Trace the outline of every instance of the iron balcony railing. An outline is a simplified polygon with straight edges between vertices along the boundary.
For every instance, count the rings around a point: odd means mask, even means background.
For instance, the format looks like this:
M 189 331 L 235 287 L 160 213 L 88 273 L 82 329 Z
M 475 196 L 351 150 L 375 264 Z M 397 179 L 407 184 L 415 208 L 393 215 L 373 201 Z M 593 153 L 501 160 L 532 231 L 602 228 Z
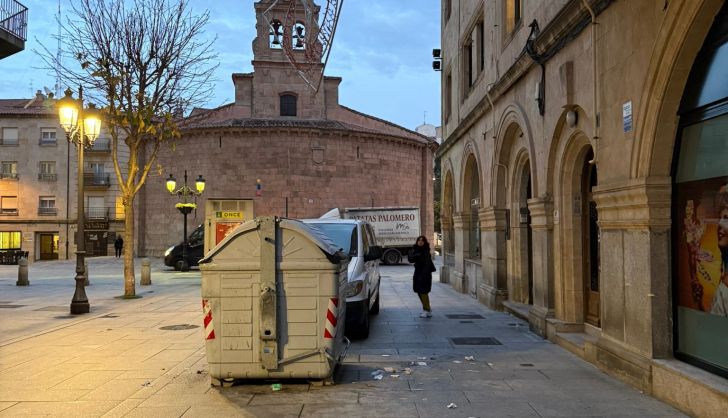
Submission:
M 0 172 L 0 179 L 6 179 L 17 180 L 18 178 L 18 173 L 12 172 Z
M 84 173 L 84 187 L 110 187 L 110 175 L 106 173 Z
M 0 30 L 3 30 L 24 41 L 27 41 L 27 7 L 14 0 L 0 0 Z
M 92 220 L 109 220 L 111 212 L 110 208 L 104 207 L 88 207 L 85 211 L 85 215 L 87 219 Z
M 98 139 L 94 142 L 93 146 L 87 149 L 87 152 L 92 153 L 106 153 L 110 152 L 111 148 L 111 139 Z
M 57 181 L 57 174 L 53 173 L 54 174 L 48 173 L 39 173 L 38 175 L 38 179 L 39 181 L 48 182 L 53 182 Z
M 58 209 L 54 207 L 39 207 L 38 210 L 38 215 L 47 216 L 56 216 L 58 212 Z

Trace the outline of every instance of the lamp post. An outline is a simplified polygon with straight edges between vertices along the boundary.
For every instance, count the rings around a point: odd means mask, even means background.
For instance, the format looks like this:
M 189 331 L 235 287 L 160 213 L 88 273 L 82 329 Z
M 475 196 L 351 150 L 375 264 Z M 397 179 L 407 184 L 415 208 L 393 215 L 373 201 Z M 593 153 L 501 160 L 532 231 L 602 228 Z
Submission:
M 187 249 L 188 245 L 187 234 L 187 216 L 191 211 L 197 207 L 195 202 L 190 202 L 188 198 L 201 195 L 205 187 L 205 180 L 200 174 L 195 182 L 195 190 L 191 189 L 187 184 L 187 169 L 184 172 L 184 185 L 180 188 L 176 190 L 176 180 L 171 173 L 166 182 L 166 187 L 169 193 L 181 197 L 182 201 L 177 203 L 175 206 L 183 215 L 184 220 L 183 231 L 182 260 L 180 266 L 180 271 L 189 271 L 189 264 L 187 261 Z
M 83 110 L 83 88 L 79 87 L 78 92 L 79 96 L 78 100 L 73 98 L 71 90 L 67 89 L 63 98 L 58 101 L 57 106 L 59 114 L 59 121 L 66 133 L 68 141 L 76 145 L 78 152 L 78 179 L 77 202 L 76 262 L 75 291 L 70 307 L 70 314 L 76 314 L 89 313 L 90 307 L 84 285 L 86 277 L 85 266 L 85 252 L 84 185 L 83 169 L 84 163 L 84 147 L 92 145 L 99 135 L 101 123 L 100 113 L 92 103 L 88 109 Z

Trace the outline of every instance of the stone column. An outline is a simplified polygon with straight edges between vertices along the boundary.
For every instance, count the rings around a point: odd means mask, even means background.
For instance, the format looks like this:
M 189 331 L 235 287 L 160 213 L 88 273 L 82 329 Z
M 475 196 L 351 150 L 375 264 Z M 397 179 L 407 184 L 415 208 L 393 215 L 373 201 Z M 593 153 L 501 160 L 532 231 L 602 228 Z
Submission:
M 532 248 L 533 305 L 529 313 L 529 322 L 531 330 L 541 336 L 546 336 L 546 318 L 554 317 L 554 273 L 553 230 L 554 226 L 553 219 L 553 203 L 550 198 L 539 197 L 528 200 L 528 207 L 531 217 Z
M 458 212 L 453 215 L 453 222 L 455 250 L 455 265 L 449 273 L 450 285 L 459 292 L 467 292 L 467 283 L 465 283 L 464 268 L 465 251 L 467 238 L 467 227 L 469 223 L 468 216 L 460 212 Z
M 477 296 L 480 302 L 493 309 L 502 309 L 502 302 L 508 298 L 507 283 L 506 246 L 506 210 L 492 207 L 481 208 L 478 213 L 480 222 L 482 249 L 481 255 L 482 267 L 482 282 L 478 283 Z

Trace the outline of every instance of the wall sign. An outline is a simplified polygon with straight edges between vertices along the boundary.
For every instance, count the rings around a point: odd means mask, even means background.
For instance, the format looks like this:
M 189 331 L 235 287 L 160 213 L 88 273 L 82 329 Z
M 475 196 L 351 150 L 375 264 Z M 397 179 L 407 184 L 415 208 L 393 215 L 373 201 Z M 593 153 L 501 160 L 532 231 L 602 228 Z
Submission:
M 625 103 L 623 105 L 622 119 L 623 117 L 623 133 L 631 132 L 633 127 L 632 104 L 631 100 Z

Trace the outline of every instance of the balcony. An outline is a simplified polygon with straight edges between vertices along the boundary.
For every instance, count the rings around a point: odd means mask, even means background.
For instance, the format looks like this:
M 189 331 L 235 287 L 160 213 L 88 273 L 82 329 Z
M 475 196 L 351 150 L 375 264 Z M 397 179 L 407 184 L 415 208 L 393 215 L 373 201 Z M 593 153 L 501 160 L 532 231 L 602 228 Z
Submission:
M 53 173 L 54 174 L 46 173 L 39 173 L 38 176 L 38 180 L 42 182 L 56 182 L 57 180 L 57 174 Z
M 124 216 L 123 212 L 119 212 L 117 208 L 113 207 L 86 207 L 85 210 L 85 217 L 87 221 L 100 221 L 107 222 L 111 220 L 124 220 Z
M 110 187 L 110 174 L 104 173 L 84 173 L 84 189 L 89 189 L 96 190 L 108 188 Z
M 96 140 L 91 148 L 86 149 L 86 152 L 91 154 L 104 153 L 110 153 L 111 149 L 111 140 L 107 138 L 100 138 Z
M 38 215 L 43 216 L 57 216 L 58 212 L 57 208 L 53 207 L 39 207 L 38 210 Z
M 4 172 L 0 172 L 0 179 L 17 180 L 18 180 L 18 173 Z
M 25 49 L 25 42 L 27 38 L 27 16 L 28 18 L 27 7 L 15 0 L 0 0 L 0 59 L 10 56 Z

